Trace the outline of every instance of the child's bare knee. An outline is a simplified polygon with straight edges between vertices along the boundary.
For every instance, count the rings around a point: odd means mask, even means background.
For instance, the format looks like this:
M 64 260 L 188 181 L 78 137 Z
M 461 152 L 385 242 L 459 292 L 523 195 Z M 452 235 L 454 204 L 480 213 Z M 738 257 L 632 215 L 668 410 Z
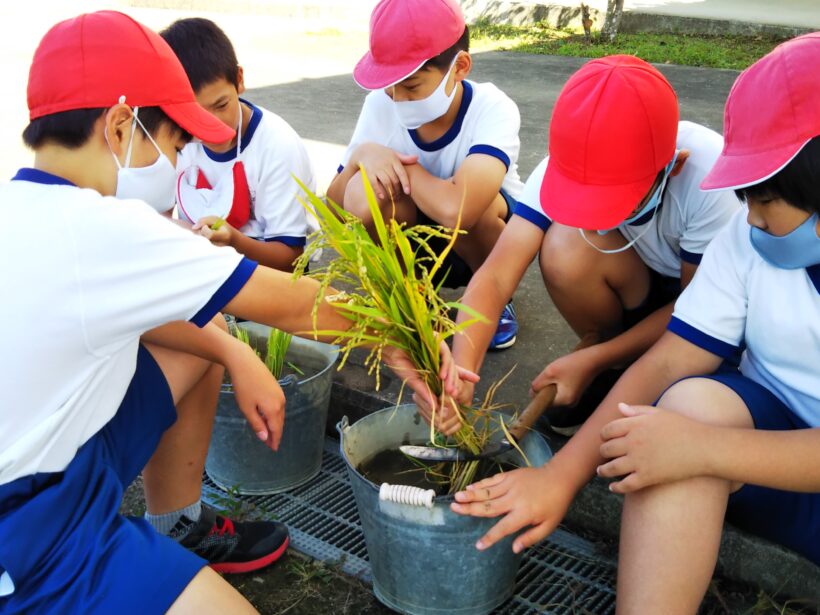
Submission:
M 659 408 L 677 413 L 697 421 L 718 426 L 733 427 L 753 427 L 752 419 L 744 403 L 731 389 L 719 382 L 708 378 L 688 378 L 673 385 L 663 394 L 657 404 Z

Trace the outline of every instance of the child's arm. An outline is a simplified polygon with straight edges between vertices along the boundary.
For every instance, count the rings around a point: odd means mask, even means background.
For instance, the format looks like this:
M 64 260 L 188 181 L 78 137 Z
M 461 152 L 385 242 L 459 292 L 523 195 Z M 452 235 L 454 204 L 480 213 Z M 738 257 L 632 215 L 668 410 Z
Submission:
M 498 241 L 485 262 L 472 277 L 461 302 L 485 316 L 486 322 L 476 321 L 453 338 L 453 359 L 457 365 L 475 373 L 479 372 L 503 307 L 513 295 L 529 265 L 538 252 L 544 237 L 544 230 L 523 218 L 514 215 L 503 231 Z M 436 417 L 436 429 L 447 435 L 456 432 L 461 422 L 448 404 L 439 405 L 435 411 L 422 401 L 418 404 L 420 412 L 430 421 L 432 417 Z M 464 382 L 456 400 L 463 404 L 472 403 L 474 387 L 472 382 Z M 462 322 L 473 317 L 469 314 L 460 310 L 456 322 Z
M 407 171 L 412 188 L 411 197 L 420 210 L 441 225 L 454 229 L 461 209 L 461 228 L 469 229 L 477 222 L 499 193 L 507 170 L 505 164 L 496 157 L 485 154 L 472 154 L 467 157 L 452 178 L 441 179 L 431 174 L 418 164 L 408 166 Z
M 532 383 L 532 391 L 535 392 L 552 383 L 559 385 L 555 403 L 559 405 L 571 405 L 577 402 L 583 392 L 598 374 L 608 369 L 627 365 L 639 357 L 651 347 L 664 333 L 672 315 L 674 306 L 673 302 L 657 310 L 628 330 L 609 340 L 571 353 L 555 360 L 545 367 Z M 685 289 L 694 276 L 697 266 L 681 261 L 681 288 Z
M 225 307 L 224 311 L 242 318 L 262 323 L 305 337 L 313 337 L 314 325 L 313 310 L 317 294 L 320 288 L 316 280 L 306 277 L 301 277 L 295 280 L 289 274 L 263 267 L 257 267 L 248 280 Z M 421 398 L 427 400 L 428 404 L 432 402 L 432 395 L 407 354 L 389 346 L 382 355 L 383 362 L 401 378 Z M 439 374 L 446 394 L 455 396 L 460 377 L 472 378 L 472 374 L 465 374 L 456 368 L 446 344 L 441 342 L 441 369 Z M 326 301 L 320 304 L 316 313 L 315 330 L 348 330 L 352 323 Z M 314 336 L 331 343 L 335 336 Z
M 611 460 L 599 467 L 598 474 L 605 477 L 624 476 L 621 480 L 610 484 L 614 492 L 627 493 L 649 486 L 699 476 L 711 476 L 739 483 L 759 485 L 775 489 L 804 492 L 820 492 L 820 428 L 784 431 L 769 431 L 721 427 L 700 422 L 674 412 L 664 412 L 656 407 L 619 405 L 624 417 L 606 425 L 602 431 L 602 453 Z
M 277 381 L 250 347 L 227 333 L 222 316 L 218 315 L 202 329 L 190 322 L 179 321 L 170 323 L 146 332 L 141 336 L 141 341 L 199 357 L 224 366 L 230 374 L 238 405 L 254 432 L 274 451 L 278 448 L 282 432 L 285 407 L 284 395 Z M 214 323 L 221 319 L 222 327 Z
M 565 514 L 576 493 L 588 482 L 604 459 L 601 455 L 601 429 L 621 415 L 616 404 L 625 401 L 632 404 L 650 404 L 671 384 L 685 377 L 711 373 L 721 364 L 721 357 L 704 350 L 668 331 L 644 356 L 631 366 L 575 436 L 546 465 L 536 469 L 529 468 L 498 475 L 475 484 L 456 496 L 457 503 L 452 506 L 455 512 L 485 517 L 505 515 L 479 542 L 479 548 L 487 548 L 505 536 L 530 526 L 534 526 L 515 539 L 513 549 L 518 552 L 542 539 L 553 531 Z
M 294 262 L 303 252 L 303 246 L 291 246 L 279 241 L 263 241 L 248 237 L 226 222 L 222 222 L 218 229 L 214 230 L 210 228 L 220 219 L 213 216 L 208 216 L 197 222 L 192 229 L 210 240 L 213 244 L 221 246 L 231 246 L 238 252 L 264 266 L 282 271 L 293 272 Z

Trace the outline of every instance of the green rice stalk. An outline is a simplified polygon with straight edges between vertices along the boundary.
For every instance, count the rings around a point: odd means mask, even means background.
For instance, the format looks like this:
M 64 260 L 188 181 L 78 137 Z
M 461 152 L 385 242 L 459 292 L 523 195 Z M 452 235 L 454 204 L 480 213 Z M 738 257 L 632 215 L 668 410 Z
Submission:
M 444 401 L 440 377 L 440 343 L 479 320 L 487 322 L 482 315 L 462 303 L 442 300 L 433 278 L 440 271 L 458 236 L 465 232 L 460 230 L 461 210 L 454 230 L 430 226 L 407 227 L 393 219 L 385 220 L 365 171 L 361 169 L 368 204 L 374 224 L 376 240 L 371 237 L 361 220 L 331 201 L 324 202 L 296 178 L 307 199 L 301 201 L 307 212 L 316 218 L 319 228 L 296 263 L 294 277 L 304 275 L 312 255 L 321 248 L 336 252 L 339 256 L 326 265 L 312 268 L 309 275 L 319 281 L 320 289 L 313 310 L 314 334 L 332 337 L 342 350 L 339 368 L 343 366 L 354 348 L 367 346 L 371 349 L 364 362 L 369 374 L 375 372 L 377 390 L 380 385 L 379 367 L 384 350 L 389 346 L 404 350 L 419 369 L 419 374 L 433 395 Z M 459 406 L 452 407 L 462 418 L 462 426 L 453 438 L 455 445 L 472 453 L 479 453 L 492 432 L 491 420 L 478 420 L 490 416 L 484 407 L 477 409 Z M 353 323 L 347 331 L 316 329 L 317 310 L 322 301 L 328 302 Z M 453 489 L 459 489 L 472 482 L 478 463 L 461 464 L 451 476 Z M 428 244 L 433 237 L 444 238 L 448 242 L 444 250 L 437 254 Z M 455 323 L 449 316 L 450 310 L 461 310 L 471 317 L 461 323 Z M 328 294 L 330 289 L 339 286 L 350 287 L 351 291 Z M 437 441 L 431 426 L 431 442 Z

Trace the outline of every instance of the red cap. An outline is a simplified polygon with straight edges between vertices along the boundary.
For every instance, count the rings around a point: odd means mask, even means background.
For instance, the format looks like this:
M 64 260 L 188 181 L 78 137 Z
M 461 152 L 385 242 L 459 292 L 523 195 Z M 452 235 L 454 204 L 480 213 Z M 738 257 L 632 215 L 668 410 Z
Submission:
M 123 100 L 132 107 L 159 107 L 182 128 L 205 142 L 219 143 L 231 140 L 235 132 L 198 104 L 186 73 L 170 46 L 156 33 L 124 14 L 112 11 L 102 11 L 83 15 L 58 23 L 45 34 L 36 51 L 30 68 L 27 97 L 31 120 L 44 116 L 69 110 L 110 107 Z
M 820 33 L 816 32 L 795 38 L 782 44 L 744 71 L 736 80 L 727 99 L 724 117 L 724 148 L 716 163 L 700 185 L 703 190 L 735 189 L 757 184 L 774 175 L 790 162 L 810 139 L 820 134 Z
M 448 49 L 457 42 L 464 32 L 466 25 L 459 4 L 454 0 L 381 0 L 372 12 L 370 24 L 370 49 L 357 64 L 353 72 L 354 80 L 363 88 L 371 90 L 386 88 L 405 79 L 420 69 L 424 63 Z
M 588 62 L 568 80 L 556 102 L 550 123 L 548 167 L 541 188 L 541 207 L 551 219 L 565 225 L 592 230 L 611 229 L 622 223 L 647 194 L 661 169 L 670 163 L 675 153 L 679 114 L 676 93 L 659 71 L 644 61 L 629 55 L 615 55 Z

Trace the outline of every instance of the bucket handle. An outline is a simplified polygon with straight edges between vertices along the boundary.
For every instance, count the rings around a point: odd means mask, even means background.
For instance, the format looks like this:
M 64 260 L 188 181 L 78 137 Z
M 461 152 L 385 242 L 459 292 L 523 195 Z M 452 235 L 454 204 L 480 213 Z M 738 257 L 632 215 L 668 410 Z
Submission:
M 433 500 L 436 492 L 432 489 L 425 490 L 418 487 L 406 485 L 391 485 L 387 483 L 382 483 L 379 490 L 379 500 L 415 506 L 423 506 L 429 509 L 433 507 Z

